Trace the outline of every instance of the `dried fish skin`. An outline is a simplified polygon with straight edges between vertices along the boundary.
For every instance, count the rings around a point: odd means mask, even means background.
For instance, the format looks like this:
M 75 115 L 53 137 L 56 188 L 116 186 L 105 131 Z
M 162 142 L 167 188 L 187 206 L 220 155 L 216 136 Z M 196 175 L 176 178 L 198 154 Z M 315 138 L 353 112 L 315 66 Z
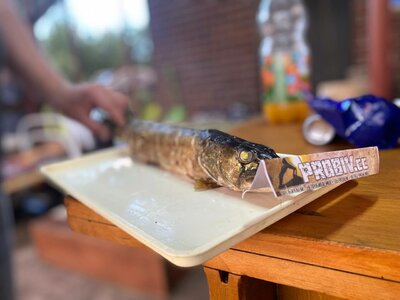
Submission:
M 133 120 L 123 135 L 124 140 L 128 143 L 131 155 L 135 159 L 142 162 L 154 164 L 166 170 L 186 176 L 198 182 L 203 182 L 211 186 L 212 184 L 227 187 L 236 191 L 243 191 L 250 187 L 259 164 L 260 160 L 279 157 L 274 150 L 266 146 L 250 142 L 245 140 L 214 129 L 199 130 L 139 120 Z

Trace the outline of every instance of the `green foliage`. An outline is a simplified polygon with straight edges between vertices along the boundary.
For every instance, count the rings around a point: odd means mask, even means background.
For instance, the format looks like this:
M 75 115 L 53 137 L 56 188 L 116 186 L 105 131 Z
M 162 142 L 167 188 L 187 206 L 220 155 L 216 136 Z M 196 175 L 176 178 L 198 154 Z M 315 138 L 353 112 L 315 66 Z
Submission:
M 66 24 L 60 23 L 54 26 L 48 38 L 42 42 L 45 49 L 54 65 L 72 81 L 87 79 L 91 77 L 96 71 L 108 68 L 117 68 L 123 64 L 136 63 L 148 63 L 150 59 L 152 46 L 147 30 L 126 29 L 124 34 L 114 32 L 110 32 L 100 36 L 92 37 L 82 37 L 76 34 L 73 29 L 69 28 Z
M 78 43 L 79 58 L 81 65 L 83 76 L 87 78 L 100 69 L 111 68 L 115 68 L 123 64 L 124 60 L 124 46 L 120 36 L 114 33 L 108 33 L 98 38 L 82 39 L 78 38 L 79 42 Z
M 42 43 L 47 53 L 55 66 L 69 78 L 72 79 L 79 69 L 79 65 L 77 64 L 76 60 L 69 49 L 69 42 L 68 31 L 67 27 L 62 24 L 58 24 L 53 27 L 52 32 L 48 39 Z

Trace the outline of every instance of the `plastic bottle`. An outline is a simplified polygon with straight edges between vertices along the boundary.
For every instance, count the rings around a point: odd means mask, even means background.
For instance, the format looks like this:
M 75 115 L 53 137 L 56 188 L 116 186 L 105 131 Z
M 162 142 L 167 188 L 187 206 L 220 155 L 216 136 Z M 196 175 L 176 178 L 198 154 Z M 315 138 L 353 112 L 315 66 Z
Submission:
M 303 120 L 309 113 L 308 106 L 304 100 L 310 92 L 309 73 L 309 49 L 305 40 L 305 32 L 307 24 L 307 18 L 304 6 L 301 0 L 261 0 L 257 17 L 257 21 L 260 31 L 261 38 L 259 51 L 260 57 L 260 67 L 262 86 L 263 112 L 269 123 L 284 123 Z

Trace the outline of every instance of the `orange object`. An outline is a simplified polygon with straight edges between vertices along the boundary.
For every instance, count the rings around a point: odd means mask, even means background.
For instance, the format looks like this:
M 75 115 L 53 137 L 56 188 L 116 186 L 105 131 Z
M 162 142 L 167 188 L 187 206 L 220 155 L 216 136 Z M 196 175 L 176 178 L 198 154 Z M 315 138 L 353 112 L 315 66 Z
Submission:
M 267 102 L 263 104 L 263 112 L 265 117 L 269 123 L 273 124 L 294 122 L 298 121 L 299 122 L 304 120 L 309 114 L 310 110 L 307 104 L 303 101 L 298 101 L 294 102 L 281 102 L 283 103 L 275 102 L 276 103 L 271 102 Z
M 274 75 L 270 72 L 266 70 L 263 70 L 262 75 L 262 79 L 264 87 L 265 86 L 272 86 L 274 83 Z
M 298 74 L 298 70 L 296 66 L 292 63 L 291 63 L 287 65 L 286 66 L 286 73 L 296 75 Z

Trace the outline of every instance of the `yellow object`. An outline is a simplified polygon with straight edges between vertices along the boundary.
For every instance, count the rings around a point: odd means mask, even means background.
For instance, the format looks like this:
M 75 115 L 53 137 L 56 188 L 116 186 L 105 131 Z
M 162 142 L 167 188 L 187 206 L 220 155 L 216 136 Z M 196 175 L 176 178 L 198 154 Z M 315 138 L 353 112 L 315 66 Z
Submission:
M 268 122 L 272 124 L 283 123 L 287 123 L 299 121 L 303 121 L 308 115 L 310 111 L 308 105 L 303 101 L 297 101 L 295 102 L 285 102 L 281 103 L 277 102 L 273 103 L 274 102 L 267 102 L 263 104 L 263 113 Z
M 241 151 L 239 155 L 239 159 L 243 162 L 250 162 L 254 159 L 253 158 L 252 152 L 249 152 L 245 150 L 244 150 L 242 151 Z

